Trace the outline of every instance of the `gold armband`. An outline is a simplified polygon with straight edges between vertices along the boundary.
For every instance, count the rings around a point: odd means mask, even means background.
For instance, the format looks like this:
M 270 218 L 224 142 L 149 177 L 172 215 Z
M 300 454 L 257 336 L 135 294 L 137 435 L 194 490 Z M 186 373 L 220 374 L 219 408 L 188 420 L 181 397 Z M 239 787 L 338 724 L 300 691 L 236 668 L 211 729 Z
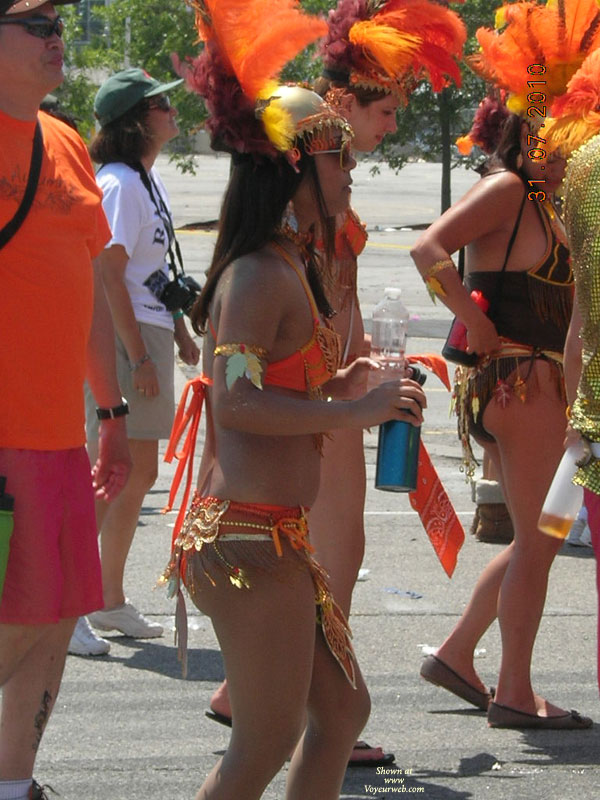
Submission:
M 226 386 L 229 391 L 237 378 L 244 377 L 248 378 L 254 386 L 262 390 L 262 368 L 260 360 L 266 358 L 266 349 L 241 343 L 229 343 L 215 347 L 214 356 L 223 356 L 227 357 L 226 370 Z
M 434 303 L 436 295 L 443 298 L 447 295 L 439 280 L 435 276 L 440 272 L 449 268 L 456 269 L 455 265 L 451 258 L 436 261 L 431 267 L 429 267 L 423 278 L 431 298 Z

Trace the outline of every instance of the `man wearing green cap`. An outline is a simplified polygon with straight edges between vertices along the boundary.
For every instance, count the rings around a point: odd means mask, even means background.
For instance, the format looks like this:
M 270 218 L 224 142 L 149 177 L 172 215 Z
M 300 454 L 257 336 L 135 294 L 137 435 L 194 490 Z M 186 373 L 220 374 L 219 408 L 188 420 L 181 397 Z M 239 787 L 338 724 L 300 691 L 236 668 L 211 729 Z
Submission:
M 114 369 L 112 322 L 94 260 L 111 237 L 87 152 L 77 133 L 61 122 L 37 110 L 43 97 L 61 83 L 63 61 L 62 24 L 55 6 L 78 0 L 0 0 L 0 266 L 3 288 L 0 298 L 3 339 L 0 351 L 0 475 L 6 477 L 6 491 L 14 496 L 14 522 L 0 607 L 0 684 L 3 688 L 0 727 L 0 800 L 44 800 L 48 795 L 32 778 L 36 753 L 58 693 L 69 640 L 78 617 L 103 606 L 93 496 L 111 501 L 123 487 L 130 469 L 122 401 Z M 83 382 L 87 376 L 102 418 L 98 461 L 91 472 L 85 449 Z

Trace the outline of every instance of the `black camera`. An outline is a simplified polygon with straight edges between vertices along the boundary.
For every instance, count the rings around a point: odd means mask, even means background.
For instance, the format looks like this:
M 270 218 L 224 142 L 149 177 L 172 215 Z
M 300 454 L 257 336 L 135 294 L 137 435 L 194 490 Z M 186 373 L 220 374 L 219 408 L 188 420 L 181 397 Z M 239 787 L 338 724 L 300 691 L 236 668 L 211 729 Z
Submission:
M 171 312 L 175 312 L 181 309 L 188 316 L 202 288 L 194 278 L 188 275 L 179 274 L 170 282 L 163 270 L 156 270 L 144 283 L 155 297 Z
M 160 299 L 161 301 L 169 311 L 174 312 L 180 309 L 189 316 L 196 299 L 201 292 L 202 288 L 193 277 L 186 275 L 178 275 L 175 279 L 167 283 L 162 292 Z

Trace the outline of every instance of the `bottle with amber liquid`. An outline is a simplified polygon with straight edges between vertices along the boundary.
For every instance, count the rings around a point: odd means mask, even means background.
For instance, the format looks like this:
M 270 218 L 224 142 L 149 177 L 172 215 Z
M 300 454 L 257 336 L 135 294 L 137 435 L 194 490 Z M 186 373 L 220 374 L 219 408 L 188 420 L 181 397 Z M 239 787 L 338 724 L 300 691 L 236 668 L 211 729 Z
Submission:
M 582 441 L 578 441 L 567 448 L 559 464 L 543 505 L 538 524 L 538 528 L 545 533 L 563 540 L 567 535 L 581 507 L 583 500 L 583 490 L 581 486 L 575 485 L 572 481 L 578 469 L 577 462 L 584 454 Z

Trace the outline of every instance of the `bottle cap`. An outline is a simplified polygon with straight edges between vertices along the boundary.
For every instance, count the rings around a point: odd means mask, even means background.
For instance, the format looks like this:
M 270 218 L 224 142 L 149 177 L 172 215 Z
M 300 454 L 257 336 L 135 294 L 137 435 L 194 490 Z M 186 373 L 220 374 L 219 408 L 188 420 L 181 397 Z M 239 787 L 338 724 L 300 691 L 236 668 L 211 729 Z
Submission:
M 400 298 L 402 290 L 397 287 L 386 287 L 384 291 L 385 297 L 391 299 L 395 300 Z
M 14 496 L 7 494 L 3 494 L 5 495 L 0 496 L 0 511 L 7 511 L 12 512 L 14 509 Z

